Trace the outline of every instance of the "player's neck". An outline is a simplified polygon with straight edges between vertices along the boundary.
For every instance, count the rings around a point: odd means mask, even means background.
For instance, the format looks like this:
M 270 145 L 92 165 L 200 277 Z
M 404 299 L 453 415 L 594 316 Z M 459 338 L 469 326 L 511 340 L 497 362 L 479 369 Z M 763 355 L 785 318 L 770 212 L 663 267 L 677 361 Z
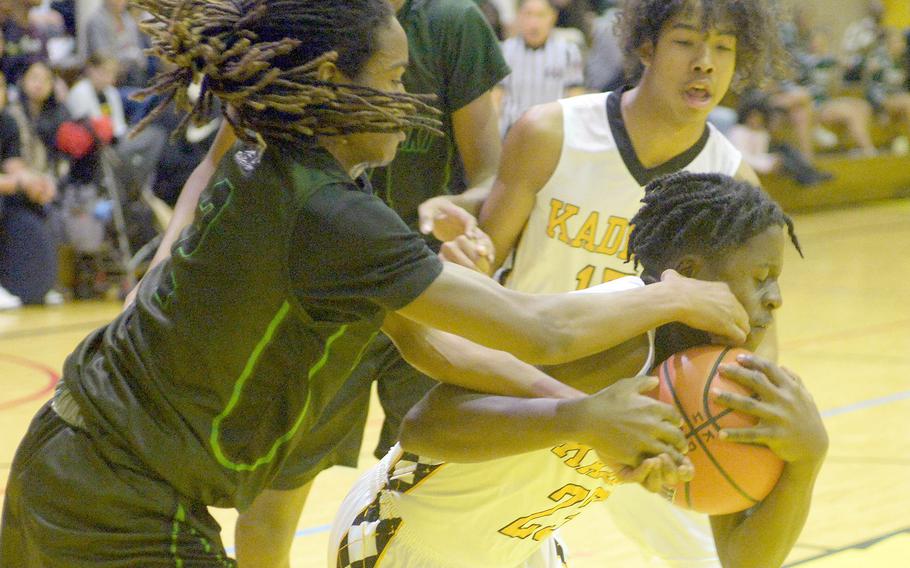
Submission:
M 368 164 L 362 161 L 349 146 L 344 136 L 337 136 L 333 137 L 323 137 L 319 138 L 318 144 L 330 153 L 353 180 L 359 177 L 367 168 Z
M 621 103 L 621 110 L 625 126 L 639 161 L 645 168 L 654 168 L 681 154 L 696 144 L 703 134 L 705 127 L 705 120 L 682 120 L 672 114 L 669 108 L 643 80 L 637 87 L 623 93 Z
M 699 345 L 705 345 L 710 343 L 710 336 L 706 333 L 702 331 L 694 329 L 677 322 L 674 322 L 660 327 L 655 332 L 655 365 L 661 362 L 671 355 Z

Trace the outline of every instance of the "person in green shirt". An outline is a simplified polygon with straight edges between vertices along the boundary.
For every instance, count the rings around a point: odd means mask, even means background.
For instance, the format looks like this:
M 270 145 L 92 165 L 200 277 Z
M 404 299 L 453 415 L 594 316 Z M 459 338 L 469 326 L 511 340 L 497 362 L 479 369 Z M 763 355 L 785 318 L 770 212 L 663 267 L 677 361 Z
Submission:
M 501 394 L 570 397 L 582 396 L 530 365 L 571 361 L 600 351 L 663 323 L 679 321 L 739 344 L 746 338 L 747 314 L 725 284 L 695 281 L 668 271 L 656 285 L 604 297 L 528 295 L 509 291 L 469 269 L 443 263 L 371 190 L 363 172 L 391 161 L 408 128 L 437 129 L 423 97 L 405 94 L 401 78 L 408 61 L 406 37 L 386 1 L 380 0 L 206 0 L 140 0 L 135 4 L 149 12 L 155 52 L 174 67 L 157 78 L 150 90 L 188 106 L 182 94 L 195 78 L 204 74 L 202 93 L 188 117 L 204 116 L 216 96 L 226 104 L 225 116 L 243 143 L 222 161 L 199 201 L 192 224 L 183 231 L 167 259 L 147 273 L 132 304 L 110 323 L 89 334 L 67 359 L 57 393 L 35 416 L 10 468 L 0 528 L 0 566 L 232 566 L 207 506 L 245 508 L 272 482 L 290 455 L 304 455 L 316 465 L 337 446 L 338 421 L 348 420 L 345 380 L 373 336 L 383 329 L 412 364 L 445 382 Z M 688 468 L 677 412 L 656 401 L 642 409 L 644 437 L 619 429 L 593 440 L 594 449 L 623 463 L 631 480 L 652 473 L 649 459 L 672 465 L 657 473 L 672 479 Z M 595 433 L 610 420 L 593 405 L 588 421 Z M 608 390 L 591 396 L 620 396 Z
M 437 95 L 429 104 L 438 110 L 444 136 L 436 136 L 428 130 L 410 129 L 393 162 L 368 173 L 376 195 L 395 211 L 412 230 L 428 233 L 427 241 L 432 250 L 439 250 L 439 238 L 449 240 L 468 229 L 493 252 L 484 234 L 475 228 L 474 218 L 488 192 L 499 163 L 500 145 L 492 89 L 510 72 L 497 41 L 481 12 L 471 0 L 392 0 L 392 5 L 408 39 L 409 64 L 402 78 L 407 92 Z M 273 483 L 238 518 L 235 534 L 239 563 L 265 568 L 288 567 L 290 551 L 301 513 L 316 473 L 332 465 L 357 466 L 370 397 L 370 384 L 375 381 L 385 416 L 375 454 L 379 458 L 396 442 L 403 416 L 436 382 L 404 361 L 389 336 L 381 332 L 369 345 L 347 381 L 347 392 L 357 393 L 347 408 L 351 418 L 343 439 L 331 456 L 315 467 L 311 460 L 297 454 L 290 457 Z
M 436 252 L 442 240 L 449 240 L 467 232 L 492 254 L 488 239 L 476 226 L 475 216 L 488 191 L 499 162 L 500 142 L 492 90 L 510 71 L 503 58 L 497 40 L 483 16 L 471 0 L 393 0 L 392 5 L 407 36 L 410 63 L 402 78 L 407 92 L 435 94 L 436 98 L 428 103 L 440 112 L 442 137 L 423 129 L 410 129 L 393 162 L 368 172 L 376 194 L 403 219 L 412 230 L 428 233 L 427 244 Z M 305 457 L 292 456 L 273 483 L 239 516 L 236 527 L 236 549 L 239 562 L 261 567 L 288 566 L 292 539 L 313 478 L 320 470 L 336 465 L 357 466 L 369 400 L 371 382 L 376 380 L 385 418 L 375 453 L 379 457 L 395 442 L 402 417 L 436 382 L 407 363 L 386 334 L 380 333 L 367 347 L 358 366 L 352 372 L 345 387 L 351 395 L 345 410 L 352 419 L 344 423 L 343 441 L 317 465 Z M 218 162 L 233 141 L 229 130 L 221 133 L 210 161 Z M 210 178 L 183 189 L 181 201 L 192 199 Z M 160 248 L 161 258 L 170 250 L 171 239 L 165 239 Z M 178 214 L 175 226 L 187 225 L 190 219 Z M 482 256 L 464 260 L 466 264 L 485 261 Z M 172 225 L 168 235 L 177 235 Z

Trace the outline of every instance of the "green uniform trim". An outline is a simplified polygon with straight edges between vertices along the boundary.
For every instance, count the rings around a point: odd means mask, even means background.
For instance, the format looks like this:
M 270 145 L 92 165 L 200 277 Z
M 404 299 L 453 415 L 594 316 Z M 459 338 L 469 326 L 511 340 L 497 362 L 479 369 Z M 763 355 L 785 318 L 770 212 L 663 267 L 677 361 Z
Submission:
M 222 466 L 235 471 L 251 471 L 272 461 L 275 457 L 279 447 L 293 437 L 301 425 L 309 407 L 310 401 L 309 392 L 303 409 L 291 429 L 276 440 L 268 452 L 251 464 L 234 462 L 226 457 L 219 441 L 221 424 L 231 413 L 238 403 L 246 381 L 251 376 L 262 353 L 269 344 L 278 328 L 290 311 L 290 304 L 285 301 L 269 325 L 264 335 L 254 349 L 234 387 L 231 398 L 224 410 L 213 420 L 210 442 L 216 458 Z M 326 342 L 322 357 L 311 367 L 308 373 L 308 380 L 312 378 L 329 360 L 331 345 L 346 332 L 348 325 L 342 325 Z
M 172 523 L 171 542 L 170 550 L 172 554 L 176 568 L 183 568 L 184 564 L 182 559 L 178 556 L 178 544 L 180 525 L 185 522 L 185 511 L 182 505 L 178 503 L 178 506 Z
M 186 511 L 182 504 L 178 503 L 176 512 L 172 522 L 171 541 L 170 550 L 174 560 L 175 568 L 184 568 L 184 560 L 178 555 L 179 546 L 179 536 L 182 525 L 186 525 Z M 188 526 L 190 535 L 198 540 L 201 545 L 204 552 L 210 555 L 214 550 L 211 541 L 198 533 L 192 526 Z M 234 562 L 227 558 L 220 552 L 216 552 L 215 557 L 219 564 L 226 568 L 236 568 Z
M 203 194 L 200 202 L 197 208 L 196 216 L 198 224 L 205 225 L 198 237 L 190 233 L 190 239 L 182 238 L 176 245 L 175 252 L 184 258 L 189 259 L 207 237 L 210 232 L 218 223 L 222 215 L 227 209 L 234 197 L 235 186 L 229 179 L 225 178 L 215 183 L 212 187 L 213 193 L 219 190 L 223 187 L 227 187 L 228 193 L 223 203 L 218 205 L 212 202 L 213 195 Z M 218 206 L 218 211 L 210 221 L 207 220 L 207 216 Z M 188 240 L 195 240 L 192 249 L 188 251 L 185 247 L 188 243 Z

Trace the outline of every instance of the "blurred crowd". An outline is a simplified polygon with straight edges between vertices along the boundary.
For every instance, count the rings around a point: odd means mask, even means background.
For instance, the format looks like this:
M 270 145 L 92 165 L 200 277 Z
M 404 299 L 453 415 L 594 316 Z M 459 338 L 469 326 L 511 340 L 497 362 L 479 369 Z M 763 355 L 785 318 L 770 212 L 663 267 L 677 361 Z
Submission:
M 155 237 L 163 220 L 155 212 L 167 211 L 166 203 L 173 204 L 187 176 L 205 153 L 218 125 L 217 112 L 209 125 L 192 125 L 173 139 L 168 136 L 180 120 L 171 108 L 138 135 L 130 136 L 130 129 L 154 106 L 155 100 L 136 101 L 133 96 L 145 86 L 157 70 L 158 62 L 146 55 L 147 39 L 139 28 L 143 15 L 130 8 L 126 0 L 0 0 L 0 233 L 0 309 L 12 309 L 27 304 L 59 303 L 68 297 L 91 298 L 119 290 L 126 271 L 134 269 L 129 258 Z
M 179 120 L 174 108 L 163 114 L 138 136 L 129 136 L 130 128 L 145 116 L 156 101 L 134 99 L 159 69 L 160 63 L 146 54 L 147 40 L 141 30 L 142 14 L 129 7 L 127 0 L 0 0 L 0 310 L 30 304 L 58 303 L 69 297 L 92 298 L 117 290 L 124 270 L 133 269 L 126 259 L 154 238 L 163 222 L 161 213 L 176 202 L 181 186 L 207 150 L 221 122 L 217 108 L 207 124 L 194 124 L 170 137 Z M 738 146 L 757 173 L 789 175 L 802 185 L 816 185 L 832 177 L 816 166 L 820 153 L 842 150 L 860 159 L 886 152 L 904 154 L 910 151 L 907 30 L 884 25 L 883 7 L 877 0 L 868 2 L 865 17 L 852 23 L 839 39 L 796 2 L 780 31 L 793 58 L 785 77 L 759 91 L 733 92 L 711 119 Z M 529 107 L 580 93 L 620 89 L 626 84 L 622 51 L 614 30 L 616 12 L 613 0 L 474 0 L 497 34 L 512 72 L 495 90 L 502 136 Z

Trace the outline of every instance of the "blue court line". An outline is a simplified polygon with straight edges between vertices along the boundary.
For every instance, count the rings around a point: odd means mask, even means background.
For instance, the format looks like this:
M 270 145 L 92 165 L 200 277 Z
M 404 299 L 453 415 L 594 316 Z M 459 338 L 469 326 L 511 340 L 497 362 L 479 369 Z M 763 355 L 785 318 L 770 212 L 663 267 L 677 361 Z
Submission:
M 910 399 L 910 391 L 904 391 L 884 396 L 855 403 L 839 407 L 831 408 L 820 413 L 823 418 L 828 418 L 848 413 L 875 407 L 907 399 Z
M 294 538 L 302 537 L 329 531 L 332 526 L 327 524 L 323 525 L 299 530 L 295 533 Z M 232 546 L 226 548 L 226 553 L 233 555 L 235 552 L 236 547 Z
M 823 418 L 828 418 L 875 407 L 907 399 L 910 399 L 910 390 L 896 393 L 843 406 L 829 409 L 820 413 Z M 295 533 L 294 538 L 309 536 L 329 531 L 332 525 L 323 525 L 314 527 L 302 529 Z M 830 554 L 851 548 L 861 548 L 873 544 L 879 540 L 910 530 L 910 527 L 896 532 L 867 542 L 860 545 L 852 545 L 845 548 L 825 553 L 824 555 Z M 230 547 L 226 549 L 229 554 L 234 554 L 234 547 Z M 808 561 L 799 561 L 798 564 Z M 797 564 L 791 564 L 790 566 L 794 566 Z

